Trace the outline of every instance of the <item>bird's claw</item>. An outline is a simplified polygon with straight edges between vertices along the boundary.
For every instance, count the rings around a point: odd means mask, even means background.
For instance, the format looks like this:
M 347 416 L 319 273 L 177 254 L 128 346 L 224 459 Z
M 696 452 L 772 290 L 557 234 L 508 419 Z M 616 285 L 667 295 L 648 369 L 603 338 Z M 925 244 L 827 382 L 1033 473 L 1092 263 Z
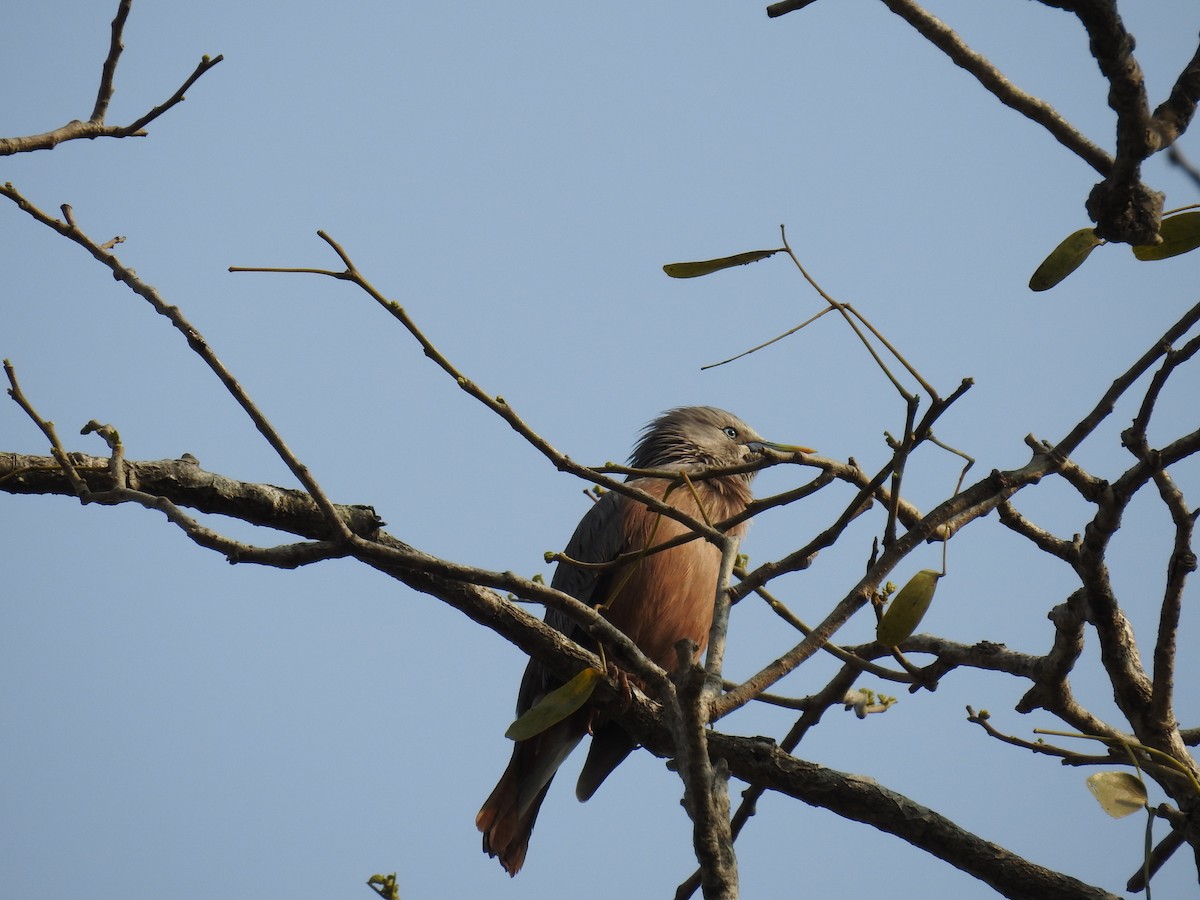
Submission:
M 609 660 L 606 664 L 606 673 L 609 678 L 616 683 L 616 690 L 612 699 L 605 704 L 599 705 L 594 703 L 589 706 L 586 723 L 586 728 L 589 735 L 594 736 L 594 727 L 608 721 L 614 708 L 622 713 L 631 707 L 633 700 L 633 693 L 634 685 L 628 673 L 618 667 Z

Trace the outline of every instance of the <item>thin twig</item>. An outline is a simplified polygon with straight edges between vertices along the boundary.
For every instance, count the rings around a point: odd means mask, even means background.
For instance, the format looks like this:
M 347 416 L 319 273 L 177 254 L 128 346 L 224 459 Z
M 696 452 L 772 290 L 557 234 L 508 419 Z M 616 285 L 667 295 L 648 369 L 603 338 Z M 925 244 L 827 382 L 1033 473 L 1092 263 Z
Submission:
M 123 30 L 132 6 L 132 0 L 120 0 L 117 13 L 111 24 L 111 38 L 109 52 L 104 62 L 96 101 L 89 122 L 103 123 L 108 107 L 115 90 L 114 80 L 117 65 L 124 48 L 122 40 Z
M 834 311 L 834 307 L 827 307 L 792 328 L 777 336 L 721 361 L 701 366 L 701 371 L 707 370 L 728 364 L 745 357 L 788 337 L 804 328 L 818 319 Z
M 1032 741 L 1001 732 L 991 724 L 989 715 L 984 711 L 978 713 L 970 706 L 966 706 L 967 720 L 972 723 L 978 725 L 991 737 L 1003 743 L 1030 751 L 1035 754 L 1051 756 L 1061 759 L 1064 764 L 1075 766 L 1112 764 L 1114 760 L 1111 754 L 1097 755 L 1085 755 L 1041 741 Z
M 155 311 L 166 317 L 185 338 L 189 346 L 217 376 L 225 388 L 251 419 L 255 426 L 279 457 L 314 499 L 325 515 L 331 539 L 347 539 L 352 535 L 332 503 L 307 468 L 291 450 L 278 432 L 218 357 L 201 334 L 183 315 L 178 307 L 168 304 L 158 291 L 75 225 L 55 219 L 34 206 L 9 183 L 0 188 L 0 194 L 9 198 L 33 218 L 84 248 L 96 259 L 108 267 L 116 278 L 149 303 Z
M 873 358 L 876 364 L 900 394 L 907 400 L 911 395 L 894 375 L 856 323 L 855 318 L 844 304 L 836 300 L 826 292 L 807 271 L 788 243 L 785 226 L 781 224 L 780 228 L 782 241 L 785 250 L 803 277 L 831 308 L 837 310 Z M 912 373 L 916 372 L 900 356 L 893 354 Z M 920 382 L 932 396 L 934 393 L 931 387 L 926 387 L 925 382 L 917 376 Z
M 9 360 L 5 359 L 2 364 L 10 386 L 7 392 L 10 396 L 26 413 L 42 432 L 50 443 L 52 455 L 78 497 L 85 498 L 89 492 L 87 486 L 75 468 L 75 466 L 58 438 L 54 423 L 43 418 L 39 415 L 21 389 L 16 377 L 15 369 Z
M 707 675 L 706 702 L 711 701 L 719 692 L 732 600 L 731 581 L 738 554 L 739 535 L 727 535 L 719 546 L 721 557 L 717 582 L 715 590 L 713 619 L 710 629 L 705 667 Z
M 845 665 L 865 674 L 870 674 L 885 680 L 907 684 L 913 682 L 910 674 L 898 672 L 876 664 L 867 659 L 836 644 L 828 641 L 823 644 L 821 649 L 838 659 Z M 791 611 L 787 606 L 764 587 L 759 586 L 754 592 L 766 602 L 773 612 L 806 637 L 814 630 Z M 767 702 L 764 694 L 759 694 L 755 699 Z M 733 684 L 730 689 L 737 686 Z
M 1018 511 L 1009 499 L 1004 499 L 997 506 L 1000 522 L 1016 533 L 1026 538 L 1043 551 L 1073 565 L 1077 559 L 1079 548 L 1072 542 L 1061 539 L 1031 522 Z
M 894 453 L 891 468 L 891 495 L 892 501 L 887 508 L 887 518 L 884 531 L 883 546 L 888 547 L 895 541 L 899 500 L 901 493 L 904 471 L 908 457 L 916 447 L 917 441 L 914 431 L 914 422 L 918 406 L 919 396 L 911 395 L 906 398 L 906 407 L 904 433 L 903 439 L 893 446 Z
M 104 119 L 115 90 L 115 71 L 123 49 L 122 34 L 130 9 L 132 0 L 121 0 L 112 25 L 112 34 L 109 51 L 104 63 L 96 99 L 91 116 L 86 120 L 74 120 L 51 131 L 39 134 L 0 139 L 0 156 L 50 149 L 65 141 L 78 139 L 142 137 L 146 135 L 145 127 L 185 99 L 186 91 L 203 75 L 223 60 L 222 54 L 212 57 L 204 55 L 193 71 L 170 97 L 128 125 L 122 126 L 107 125 Z
M 441 352 L 401 304 L 386 297 L 357 268 L 346 250 L 324 230 L 318 230 L 318 235 L 337 255 L 346 268 L 342 271 L 305 267 L 231 266 L 228 271 L 236 273 L 316 274 L 351 283 L 372 298 L 400 323 L 420 345 L 424 354 L 448 375 L 464 391 L 498 416 L 557 468 L 630 498 L 643 505 L 650 511 L 678 521 L 701 538 L 719 545 L 723 538 L 721 532 L 628 482 L 607 477 L 605 471 L 674 480 L 679 480 L 679 471 L 644 472 L 610 464 L 602 467 L 590 467 L 579 464 L 555 448 L 524 421 L 502 396 L 491 396 L 470 379 Z M 773 463 L 769 460 L 744 465 L 688 474 L 690 478 L 698 480 L 730 474 L 757 470 Z
M 1113 410 L 1118 399 L 1152 366 L 1165 355 L 1170 347 L 1200 321 L 1200 303 L 1197 303 L 1177 320 L 1175 324 L 1123 374 L 1115 380 L 1090 413 L 1077 423 L 1071 431 L 1054 446 L 1053 453 L 1064 458 L 1068 457 L 1099 425 Z
M 1180 149 L 1177 144 L 1173 144 L 1168 150 L 1166 155 L 1169 162 L 1181 170 L 1184 174 L 1192 183 L 1196 189 L 1200 189 L 1200 169 L 1193 165 Z

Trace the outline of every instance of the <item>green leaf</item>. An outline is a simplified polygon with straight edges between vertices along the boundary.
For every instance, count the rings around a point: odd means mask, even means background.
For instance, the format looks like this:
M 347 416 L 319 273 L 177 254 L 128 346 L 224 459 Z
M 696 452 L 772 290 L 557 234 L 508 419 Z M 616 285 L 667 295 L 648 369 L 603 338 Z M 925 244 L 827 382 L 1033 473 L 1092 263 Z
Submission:
M 401 900 L 396 882 L 397 877 L 395 872 L 389 875 L 385 876 L 381 874 L 376 874 L 371 876 L 367 883 L 378 895 L 386 900 Z
M 916 573 L 900 591 L 885 611 L 877 627 L 877 640 L 886 646 L 895 647 L 909 637 L 917 628 L 929 607 L 933 598 L 941 573 L 934 570 L 926 569 Z
M 710 274 L 724 269 L 748 264 L 768 258 L 781 251 L 780 249 L 751 251 L 717 259 L 667 264 L 663 266 L 664 272 L 672 278 L 692 278 Z
M 1183 254 L 1200 247 L 1200 211 L 1194 211 L 1179 214 L 1163 219 L 1160 229 L 1160 235 L 1163 239 L 1161 244 L 1153 245 L 1139 245 L 1132 247 L 1133 254 L 1140 260 L 1147 261 L 1161 260 Z
M 582 670 L 567 683 L 547 694 L 509 726 L 504 736 L 514 740 L 526 740 L 537 735 L 563 720 L 580 708 L 590 698 L 602 673 L 597 669 L 588 667 Z
M 1067 237 L 1050 253 L 1033 274 L 1029 283 L 1030 289 L 1038 292 L 1047 290 L 1057 285 L 1081 265 L 1095 247 L 1104 242 L 1095 233 L 1091 226 L 1078 230 Z
M 1114 818 L 1121 818 L 1146 807 L 1147 795 L 1143 783 L 1131 773 L 1120 771 L 1094 773 L 1086 779 L 1087 786 L 1097 799 L 1104 811 Z

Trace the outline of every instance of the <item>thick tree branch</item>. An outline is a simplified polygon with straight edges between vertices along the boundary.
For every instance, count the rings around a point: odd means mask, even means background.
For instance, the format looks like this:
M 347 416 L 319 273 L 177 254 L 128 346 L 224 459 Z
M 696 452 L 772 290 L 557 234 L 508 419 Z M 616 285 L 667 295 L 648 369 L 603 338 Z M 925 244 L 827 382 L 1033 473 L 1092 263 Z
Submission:
M 985 57 L 970 48 L 953 30 L 913 0 L 883 0 L 886 6 L 968 72 L 1003 103 L 1046 129 L 1051 135 L 1105 177 L 1091 192 L 1086 204 L 1100 238 L 1138 245 L 1158 243 L 1164 196 L 1146 187 L 1140 180 L 1141 163 L 1156 152 L 1170 147 L 1189 126 L 1200 97 L 1200 49 L 1180 73 L 1167 100 L 1151 113 L 1142 71 L 1133 53 L 1134 41 L 1125 29 L 1114 0 L 1040 0 L 1045 5 L 1075 13 L 1088 34 L 1091 51 L 1109 85 L 1108 104 L 1117 114 L 1116 153 L 1112 156 L 1080 134 L 1047 103 L 1016 88 Z M 767 7 L 769 17 L 780 16 L 809 6 L 814 0 L 782 0 Z
M 326 529 L 323 513 L 305 491 L 237 480 L 203 470 L 193 456 L 187 455 L 178 460 L 126 461 L 124 465 L 128 487 L 204 513 L 220 514 L 309 539 L 318 539 Z M 0 452 L 0 492 L 14 494 L 76 496 L 76 491 L 54 457 Z M 71 452 L 70 458 L 86 489 L 92 495 L 100 496 L 114 487 L 108 458 Z M 356 534 L 371 535 L 384 525 L 372 507 L 360 505 L 337 505 L 335 509 L 350 531 Z
M 1117 113 L 1116 150 L 1113 167 L 1104 180 L 1094 187 L 1087 201 L 1087 211 L 1096 223 L 1096 235 L 1107 240 L 1139 244 L 1157 244 L 1164 196 L 1147 188 L 1140 181 L 1141 163 L 1164 146 L 1151 115 L 1142 70 L 1133 54 L 1134 40 L 1125 29 L 1113 0 L 1043 0 L 1052 5 L 1074 12 L 1087 30 L 1092 54 L 1109 84 L 1108 105 Z
M 677 692 L 668 705 L 666 719 L 673 736 L 676 753 L 675 763 L 684 785 L 683 804 L 693 822 L 693 843 L 698 862 L 703 896 L 708 900 L 736 900 L 738 893 L 738 874 L 729 814 L 728 767 L 723 759 L 711 759 L 708 747 L 708 730 L 711 675 L 692 662 L 697 645 L 686 639 L 677 644 L 678 664 L 674 679 Z
M 1017 88 L 985 57 L 972 49 L 950 27 L 912 0 L 882 0 L 891 11 L 905 20 L 924 37 L 945 53 L 956 64 L 971 74 L 1002 103 L 1044 128 L 1061 144 L 1076 154 L 1102 175 L 1108 175 L 1113 165 L 1113 158 L 1097 145 L 1081 134 L 1048 103 Z
M 906 797 L 882 787 L 872 779 L 843 773 L 792 757 L 770 742 L 731 737 L 715 731 L 709 738 L 713 754 L 729 760 L 731 774 L 752 784 L 763 785 L 809 804 L 830 810 L 845 818 L 869 824 L 921 848 L 988 884 L 1003 896 L 1025 900 L 1031 897 L 1117 899 L 1113 894 L 1032 863 L 959 827 L 956 823 Z
M 1106 175 L 1112 170 L 1113 157 L 1080 133 L 1048 103 L 1019 89 L 983 55 L 973 50 L 953 29 L 912 0 L 883 0 L 886 6 L 942 51 L 957 65 L 971 74 L 1002 103 L 1046 129 L 1057 141 L 1077 155 L 1101 174 Z M 768 17 L 778 17 L 811 5 L 816 0 L 784 0 L 767 6 Z
M 1199 303 L 1109 389 L 1096 408 L 1057 445 L 1029 440 L 1034 456 L 1023 468 L 993 473 L 947 500 L 925 515 L 900 497 L 901 477 L 909 456 L 925 440 L 936 442 L 931 426 L 971 385 L 967 380 L 945 400 L 871 328 L 931 396 L 931 409 L 917 422 L 918 399 L 891 374 L 851 316 L 872 327 L 848 305 L 835 303 L 907 402 L 905 430 L 884 467 L 870 479 L 858 467 L 799 454 L 747 468 L 787 462 L 823 469 L 814 482 L 754 504 L 745 517 L 794 502 L 840 479 L 859 489 L 832 525 L 794 553 L 749 573 L 736 591 L 729 586 L 737 545 L 723 533 L 735 522 L 701 523 L 611 475 L 647 474 L 612 465 L 591 468 L 575 463 L 544 440 L 500 397 L 486 394 L 442 354 L 401 307 L 371 285 L 332 237 L 319 233 L 345 266 L 343 270 L 291 269 L 350 282 L 376 301 L 418 341 L 424 353 L 471 396 L 498 415 L 557 468 L 621 493 L 687 525 L 693 532 L 670 545 L 703 538 L 723 550 L 707 667 L 694 666 L 692 646 L 683 646 L 674 680 L 598 612 L 568 595 L 508 572 L 493 572 L 433 557 L 387 534 L 371 507 L 335 505 L 187 319 L 111 253 L 118 239 L 99 244 L 80 229 L 67 205 L 61 221 L 32 206 L 10 183 L 0 190 L 32 218 L 81 246 L 171 323 L 216 375 L 306 490 L 243 483 L 202 471 L 193 459 L 129 463 L 114 428 L 90 422 L 84 430 L 105 438 L 109 458 L 67 453 L 51 423 L 39 417 L 7 365 L 12 395 L 51 442 L 52 457 L 0 454 L 0 492 L 62 494 L 95 504 L 133 503 L 161 512 L 195 542 L 230 559 L 288 568 L 347 555 L 451 606 L 513 643 L 565 680 L 585 666 L 602 667 L 599 658 L 497 592 L 505 590 L 566 614 L 647 686 L 613 716 L 653 753 L 674 758 L 684 784 L 705 897 L 736 898 L 737 871 L 732 842 L 764 790 L 777 791 L 891 833 L 984 881 L 1006 896 L 1109 897 L 1105 892 L 1022 860 L 932 811 L 871 781 L 799 760 L 791 752 L 831 705 L 845 700 L 852 680 L 862 671 L 930 690 L 953 669 L 967 667 L 1004 673 L 1033 682 L 1017 709 L 1045 708 L 1087 734 L 1127 738 L 1075 702 L 1068 680 L 1083 650 L 1085 624 L 1094 625 L 1117 700 L 1139 740 L 1196 770 L 1185 748 L 1200 732 L 1182 733 L 1173 717 L 1176 644 L 1186 576 L 1197 567 L 1192 545 L 1195 517 L 1167 468 L 1200 451 L 1200 430 L 1154 450 L 1145 435 L 1159 393 L 1176 367 L 1200 350 L 1200 337 L 1177 351 L 1173 344 L 1200 320 Z M 880 582 L 920 543 L 949 538 L 996 507 L 1007 527 L 1074 567 L 1084 586 L 1050 614 L 1055 640 L 1046 656 L 1026 655 L 983 640 L 971 646 L 921 634 L 902 642 L 904 652 L 932 654 L 934 661 L 921 668 L 894 652 L 906 671 L 898 673 L 869 661 L 886 653 L 877 643 L 843 649 L 828 643 L 840 626 L 878 596 Z M 1187 129 L 1200 96 L 1200 52 L 1180 75 L 1169 98 L 1151 116 L 1140 69 L 1113 0 L 1043 0 L 1076 13 L 1087 30 L 1118 118 L 1115 160 L 1077 133 L 1046 104 L 1016 89 L 991 64 L 912 0 L 883 1 L 1006 104 L 1037 122 L 1106 177 L 1088 200 L 1100 234 L 1111 239 L 1153 242 L 1162 199 L 1140 183 L 1140 163 Z M 814 629 L 772 604 L 804 637 L 792 650 L 722 697 L 720 675 L 729 606 L 748 591 L 759 591 L 776 574 L 803 569 L 877 499 L 887 510 L 882 553 L 873 548 L 867 572 Z M 1108 546 L 1134 494 L 1153 481 L 1172 519 L 1176 533 L 1161 609 L 1152 680 L 1147 676 L 1107 571 Z M 822 648 L 846 663 L 821 691 L 796 705 L 804 711 L 779 747 L 768 739 L 731 736 L 709 728 L 713 722 L 755 698 Z M 0 155 L 49 148 L 66 139 L 142 135 L 146 125 L 183 100 L 186 90 L 222 58 L 205 58 L 172 97 L 125 127 L 105 125 L 132 0 L 121 0 L 91 117 L 41 135 L 0 140 Z M 1068 458 L 1111 412 L 1116 401 L 1160 358 L 1163 362 L 1124 441 L 1137 462 L 1112 484 L 1086 473 Z M 1082 540 L 1060 540 L 1019 515 L 1009 498 L 1048 474 L 1059 474 L 1097 509 Z M 259 548 L 226 538 L 186 512 L 184 508 L 223 514 L 297 535 L 304 541 Z M 1200 799 L 1173 789 L 1181 811 L 1167 819 L 1197 849 Z M 745 802 L 730 822 L 727 780 L 730 772 L 750 784 Z M 593 702 L 604 703 L 620 689 L 602 678 Z M 803 7 L 805 0 L 773 5 L 772 15 Z M 1100 761 L 1050 749 L 1071 761 Z M 652 476 L 680 480 L 680 472 L 653 472 Z M 1033 743 L 1009 737 L 1008 742 L 1036 751 Z
M 811 697 L 802 714 L 780 743 L 780 750 L 790 754 L 809 731 L 818 724 L 829 707 L 842 701 L 850 689 L 854 679 L 861 673 L 856 665 L 846 665 L 831 679 L 821 691 Z M 756 811 L 757 802 L 766 791 L 764 785 L 750 784 L 744 792 L 737 811 L 731 818 L 730 827 L 732 837 L 734 841 Z M 698 869 L 678 887 L 675 900 L 686 900 L 700 887 L 702 873 Z
M 774 790 L 891 833 L 976 876 L 1007 897 L 1049 896 L 1095 900 L 1114 900 L 1114 895 L 1031 863 L 958 827 L 953 822 L 867 779 L 849 775 L 797 760 L 764 739 L 735 737 L 711 730 L 707 737 L 711 757 L 726 760 L 732 775 L 752 784 Z M 534 617 L 485 588 L 421 572 L 397 571 L 397 576 L 416 589 L 434 595 L 507 638 L 566 678 L 598 660 Z M 635 693 L 628 709 L 614 714 L 643 745 L 659 756 L 674 755 L 669 734 L 661 719 L 661 707 Z M 604 692 L 614 691 L 605 681 Z
M 1174 689 L 1179 629 L 1183 603 L 1184 589 L 1188 576 L 1197 569 L 1197 559 L 1192 544 L 1197 515 L 1197 511 L 1189 511 L 1182 493 L 1168 474 L 1164 472 L 1154 476 L 1160 496 L 1170 513 L 1175 529 L 1174 547 L 1167 566 L 1163 601 L 1160 608 L 1159 622 L 1153 657 L 1154 661 L 1152 694 L 1153 700 L 1152 717 L 1157 721 L 1173 724 Z
M 1175 140 L 1185 132 L 1194 116 L 1200 96 L 1200 47 L 1196 52 L 1176 81 L 1168 98 L 1154 110 L 1153 119 L 1162 147 L 1173 147 Z
M 1009 896 L 1019 896 L 1032 879 L 1062 888 L 1062 897 L 1107 897 L 1069 879 L 1059 885 L 1062 876 L 1022 864 L 1014 868 L 1015 858 L 925 810 L 925 823 L 916 834 L 910 812 L 922 808 L 875 785 L 794 760 L 759 740 L 708 733 L 709 751 L 713 758 L 726 758 L 734 776 L 868 822 L 945 858 L 959 847 L 975 849 L 968 869 Z M 482 573 L 430 558 L 372 529 L 380 524 L 367 507 L 338 507 L 370 534 L 374 545 L 391 547 L 397 552 L 371 560 L 373 564 L 417 590 L 438 597 L 546 663 L 555 672 L 565 677 L 600 661 L 556 631 L 480 583 Z M 298 534 L 320 531 L 324 517 L 304 492 L 241 483 L 211 475 L 184 461 L 127 463 L 130 484 L 174 496 L 175 500 Z M 70 495 L 74 493 L 52 458 L 1 454 L 0 459 L 0 489 L 14 493 L 50 492 Z M 618 715 L 655 754 L 671 756 L 675 751 L 659 705 L 635 694 L 630 713 Z M 81 475 L 102 490 L 109 477 L 105 458 L 74 456 Z M 513 587 L 535 586 L 509 574 L 491 573 L 485 576 Z M 617 688 L 605 682 L 598 697 L 612 696 Z

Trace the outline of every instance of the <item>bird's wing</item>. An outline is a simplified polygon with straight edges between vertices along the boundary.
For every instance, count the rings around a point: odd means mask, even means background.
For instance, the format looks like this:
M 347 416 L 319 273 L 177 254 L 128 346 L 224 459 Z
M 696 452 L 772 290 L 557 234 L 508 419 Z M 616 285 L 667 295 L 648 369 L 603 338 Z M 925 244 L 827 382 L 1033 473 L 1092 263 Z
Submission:
M 563 553 L 570 559 L 586 563 L 607 563 L 615 559 L 625 548 L 626 537 L 623 520 L 628 501 L 620 494 L 608 491 L 582 518 Z M 566 562 L 559 562 L 552 580 L 552 587 L 570 595 L 590 606 L 594 606 L 602 600 L 605 591 L 599 589 L 612 573 L 610 569 L 581 568 Z M 570 633 L 571 620 L 564 614 L 552 609 L 547 612 L 546 621 L 565 633 Z
M 626 501 L 619 493 L 608 492 L 588 510 L 576 528 L 564 551 L 567 558 L 589 563 L 610 562 L 624 550 L 625 534 L 622 524 Z M 607 581 L 613 576 L 611 570 L 583 568 L 560 561 L 550 585 L 593 607 L 605 597 Z M 537 660 L 531 660 L 522 679 L 518 697 L 517 712 L 521 714 L 532 706 L 539 697 L 559 685 Z M 578 640 L 574 621 L 564 613 L 554 609 L 547 609 L 544 621 L 559 631 Z

